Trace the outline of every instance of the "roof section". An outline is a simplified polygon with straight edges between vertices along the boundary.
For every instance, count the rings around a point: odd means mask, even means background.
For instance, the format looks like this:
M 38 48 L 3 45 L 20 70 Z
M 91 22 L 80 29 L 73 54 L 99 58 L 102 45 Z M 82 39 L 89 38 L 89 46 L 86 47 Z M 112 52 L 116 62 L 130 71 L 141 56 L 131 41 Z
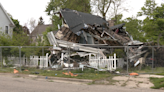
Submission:
M 37 25 L 33 31 L 32 30 L 31 36 L 36 36 L 42 34 L 44 33 L 42 32 L 45 32 L 47 27 L 52 27 L 54 25 L 50 24 L 48 25 Z
M 65 20 L 65 21 L 68 25 L 71 30 L 75 33 L 79 31 L 80 29 L 84 27 L 84 23 L 87 24 L 91 24 L 91 25 L 95 24 L 99 24 L 101 25 L 105 23 L 108 23 L 106 20 L 98 16 L 93 15 L 88 13 L 79 12 L 75 10 L 65 9 L 61 10 L 60 12 L 62 16 Z
M 0 2 L 0 7 L 1 7 L 4 13 L 7 17 L 8 18 L 12 25 L 12 26 L 16 26 L 15 25 L 11 19 L 6 12 L 6 11 L 1 4 Z
M 109 28 L 113 30 L 114 29 L 123 27 L 125 24 L 126 23 L 121 23 L 123 24 L 116 25 Z

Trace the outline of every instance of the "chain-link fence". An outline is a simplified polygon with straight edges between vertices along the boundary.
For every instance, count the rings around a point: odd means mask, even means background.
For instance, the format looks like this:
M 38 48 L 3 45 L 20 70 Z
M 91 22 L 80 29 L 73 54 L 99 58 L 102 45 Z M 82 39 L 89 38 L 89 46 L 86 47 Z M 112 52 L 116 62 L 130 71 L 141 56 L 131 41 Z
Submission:
M 48 47 L 42 46 L 1 46 L 0 49 L 0 58 L 1 70 L 3 71 L 7 71 L 4 69 L 11 69 L 16 68 L 20 70 L 20 71 L 24 70 L 25 67 L 32 68 L 47 68 L 48 66 L 48 55 L 45 54 L 50 52 L 49 49 L 51 47 L 46 46 Z
M 164 47 L 148 46 L 131 46 L 127 47 L 126 55 L 127 59 L 127 65 L 126 63 L 127 69 L 127 73 L 135 72 L 140 73 L 159 73 L 163 72 L 164 63 L 163 60 L 164 62 L 163 53 L 162 55 L 164 48 Z
M 14 69 L 12 68 L 17 68 L 21 71 L 25 69 L 26 67 L 30 69 L 37 69 L 35 68 L 42 69 L 54 69 L 58 68 L 58 69 L 62 67 L 62 69 L 81 69 L 86 68 L 83 66 L 85 66 L 99 70 L 102 70 L 106 68 L 106 70 L 113 70 L 118 71 L 121 73 L 129 73 L 133 72 L 142 73 L 158 73 L 163 72 L 164 62 L 164 47 L 148 46 L 107 46 L 101 45 L 103 46 L 92 47 L 90 47 L 95 49 L 91 51 L 89 48 L 87 53 L 87 51 L 83 52 L 80 52 L 88 49 L 80 49 L 78 48 L 80 47 L 75 48 L 71 48 L 69 45 L 67 48 L 62 48 L 62 50 L 54 50 L 54 47 L 50 46 L 1 46 L 0 49 L 0 65 L 1 69 L 0 70 L 4 71 L 9 68 Z M 115 57 L 115 53 L 116 55 L 116 60 Z M 94 50 L 96 49 L 96 53 Z

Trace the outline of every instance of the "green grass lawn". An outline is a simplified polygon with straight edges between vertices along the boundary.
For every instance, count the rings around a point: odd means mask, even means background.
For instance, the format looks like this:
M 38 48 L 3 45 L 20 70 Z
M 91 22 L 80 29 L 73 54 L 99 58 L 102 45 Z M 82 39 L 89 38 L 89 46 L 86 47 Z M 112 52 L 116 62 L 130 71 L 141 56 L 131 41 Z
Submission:
M 28 68 L 23 68 L 21 69 L 26 69 L 29 71 L 23 71 L 25 70 L 20 71 L 20 68 L 17 68 L 17 70 L 18 70 L 20 74 L 33 74 L 42 76 L 46 76 L 59 77 L 71 78 L 84 79 L 99 80 L 107 78 L 111 77 L 109 78 L 113 78 L 112 77 L 117 75 L 113 74 L 112 74 L 108 72 L 99 72 L 93 69 L 88 68 L 83 70 L 83 72 L 81 69 L 77 70 L 70 70 L 71 73 L 76 74 L 77 74 L 79 75 L 75 77 L 74 75 L 73 77 L 70 75 L 64 75 L 63 72 L 69 72 L 68 70 L 60 70 L 44 69 Z M 8 67 L 4 67 L 0 69 L 0 72 L 3 73 L 13 73 L 13 70 L 15 69 Z
M 164 87 L 164 78 L 152 78 L 151 76 L 150 80 L 154 85 L 154 87 L 150 87 L 154 89 L 159 89 L 163 87 Z

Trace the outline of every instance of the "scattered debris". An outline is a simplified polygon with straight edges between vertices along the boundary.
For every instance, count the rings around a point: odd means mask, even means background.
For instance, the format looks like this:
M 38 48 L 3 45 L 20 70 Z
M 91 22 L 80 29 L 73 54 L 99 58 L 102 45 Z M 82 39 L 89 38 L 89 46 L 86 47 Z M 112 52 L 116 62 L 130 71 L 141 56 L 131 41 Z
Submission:
M 39 72 L 32 72 L 32 74 L 39 74 Z
M 135 72 L 131 73 L 128 75 L 134 76 L 138 76 L 138 73 L 133 73 Z
M 24 71 L 30 71 L 26 69 L 25 69 Z
M 14 70 L 14 74 L 19 73 L 19 71 L 15 69 Z
M 132 36 L 128 34 L 124 27 L 125 23 L 113 26 L 109 25 L 109 23 L 101 17 L 81 12 L 75 10 L 65 9 L 64 9 L 54 14 L 59 14 L 61 19 L 63 20 L 62 25 L 55 35 L 54 32 L 49 32 L 47 35 L 49 41 L 52 46 L 53 44 L 53 49 L 51 49 L 50 62 L 51 67 L 54 68 L 75 67 L 79 67 L 82 62 L 86 62 L 87 64 L 83 66 L 86 66 L 100 70 L 104 71 L 104 69 L 99 69 L 99 63 L 103 62 L 102 58 L 107 57 L 106 54 L 113 54 L 113 53 L 110 48 L 107 48 L 107 46 L 127 46 L 129 47 L 124 49 L 127 55 L 128 52 L 128 56 L 123 58 L 128 58 L 128 61 L 133 62 L 134 66 L 136 66 L 141 63 L 139 59 L 140 58 L 147 52 L 147 48 L 145 51 L 144 45 L 148 44 L 138 41 L 133 40 Z M 93 65 L 91 65 L 89 57 L 89 54 L 95 54 L 95 59 L 98 61 Z M 109 65 L 110 63 L 108 63 L 104 65 L 109 67 L 106 69 L 111 71 L 116 70 L 116 66 L 112 62 L 112 65 Z M 86 59 L 81 60 L 84 56 L 85 58 Z M 78 59 L 76 56 L 79 56 Z M 112 60 L 107 61 L 111 62 Z M 111 67 L 114 66 L 114 68 Z M 143 61 L 142 64 L 144 63 Z
M 72 77 L 75 76 L 75 77 L 79 75 L 78 74 L 74 74 L 70 72 L 68 73 L 66 72 L 65 74 L 63 71 L 63 74 L 67 75 L 71 75 Z
M 120 74 L 120 72 L 118 71 L 114 72 L 117 74 Z

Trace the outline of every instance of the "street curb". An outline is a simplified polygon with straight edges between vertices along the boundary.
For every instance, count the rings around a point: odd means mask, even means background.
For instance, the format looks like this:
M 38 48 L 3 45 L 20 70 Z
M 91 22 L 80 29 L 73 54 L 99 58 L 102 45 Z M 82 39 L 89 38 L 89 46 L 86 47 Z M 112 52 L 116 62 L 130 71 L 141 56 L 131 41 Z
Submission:
M 13 77 L 17 76 L 18 77 L 31 78 L 43 79 L 48 80 L 58 80 L 65 81 L 74 82 L 87 83 L 91 83 L 92 81 L 93 80 L 84 79 L 80 79 L 70 78 L 56 77 L 44 76 L 29 74 L 21 74 L 7 73 L 0 73 L 0 75 L 9 76 L 13 76 Z

